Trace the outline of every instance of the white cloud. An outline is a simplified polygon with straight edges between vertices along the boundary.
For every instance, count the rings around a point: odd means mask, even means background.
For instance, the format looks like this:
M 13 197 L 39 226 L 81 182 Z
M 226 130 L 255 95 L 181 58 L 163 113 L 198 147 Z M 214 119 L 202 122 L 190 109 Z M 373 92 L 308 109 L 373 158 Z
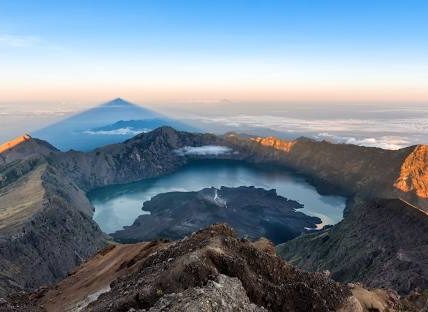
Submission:
M 325 139 L 333 142 L 350 144 L 366 146 L 371 147 L 379 147 L 385 149 L 396 150 L 410 145 L 412 143 L 407 140 L 400 137 L 390 136 L 382 136 L 378 138 L 371 137 L 367 138 L 359 138 L 343 136 L 334 135 L 327 133 L 321 133 L 316 137 L 319 139 Z
M 34 36 L 25 36 L 6 34 L 0 34 L 0 46 L 16 47 L 18 48 L 34 46 L 42 41 L 38 37 Z
M 124 127 L 126 128 L 122 128 L 111 130 L 101 130 L 97 131 L 89 130 L 84 131 L 85 134 L 96 135 L 136 135 L 144 132 L 148 132 L 152 130 L 150 129 L 136 129 L 128 127 Z
M 182 156 L 189 155 L 196 155 L 200 156 L 207 155 L 214 155 L 214 156 L 232 153 L 234 151 L 230 148 L 225 146 L 211 145 L 207 145 L 203 146 L 195 147 L 190 146 L 186 146 L 175 150 L 176 153 Z

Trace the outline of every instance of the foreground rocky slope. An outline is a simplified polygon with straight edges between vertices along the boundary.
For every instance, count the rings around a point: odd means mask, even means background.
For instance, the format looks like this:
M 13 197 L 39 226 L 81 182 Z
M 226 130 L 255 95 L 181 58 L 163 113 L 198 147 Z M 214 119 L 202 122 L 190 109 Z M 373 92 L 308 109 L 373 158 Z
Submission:
M 372 287 L 386 287 L 393 288 L 402 293 L 408 293 L 415 288 L 428 289 L 428 217 L 426 213 L 399 199 L 378 199 L 368 202 L 356 200 L 349 208 L 343 221 L 333 227 L 316 233 L 304 235 L 278 246 L 278 253 L 291 263 L 306 270 L 315 271 L 329 270 L 335 280 L 344 282 L 359 281 Z
M 239 187 L 235 188 L 221 187 L 220 189 L 208 188 L 195 192 L 173 192 L 160 194 L 145 202 L 142 209 L 151 213 L 139 216 L 131 226 L 127 226 L 123 229 L 110 235 L 117 241 L 124 242 L 148 241 L 155 239 L 179 239 L 211 224 L 228 222 L 242 237 L 248 237 L 254 239 L 265 237 L 277 244 L 291 239 L 303 233 L 306 228 L 315 228 L 317 223 L 321 223 L 320 218 L 308 216 L 295 210 L 304 207 L 297 202 L 277 195 L 275 190 L 268 191 L 260 188 L 250 187 Z
M 86 311 L 271 311 L 345 311 L 349 312 L 367 311 L 371 308 L 381 311 L 395 311 L 399 304 L 398 300 L 394 293 L 380 290 L 369 291 L 359 286 L 348 286 L 332 281 L 327 275 L 320 273 L 309 273 L 298 270 L 274 255 L 272 245 L 267 241 L 254 243 L 237 238 L 231 228 L 225 225 L 214 225 L 180 241 L 166 243 L 156 242 L 143 244 L 111 247 L 102 252 L 82 266 L 66 279 L 54 287 L 34 294 L 28 299 L 14 304 L 29 307 L 35 311 L 71 311 L 75 309 Z

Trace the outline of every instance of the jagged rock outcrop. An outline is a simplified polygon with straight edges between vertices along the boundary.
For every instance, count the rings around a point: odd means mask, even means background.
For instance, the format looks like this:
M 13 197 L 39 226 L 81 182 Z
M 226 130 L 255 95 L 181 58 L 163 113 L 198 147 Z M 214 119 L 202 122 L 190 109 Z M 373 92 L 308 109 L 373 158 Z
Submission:
M 9 150 L 22 143 L 30 140 L 31 138 L 28 134 L 24 134 L 24 135 L 18 137 L 10 141 L 8 141 L 2 144 L 0 144 L 0 153 L 3 153 Z
M 57 149 L 45 141 L 40 140 L 35 138 L 32 138 L 28 135 L 23 135 L 13 140 L 0 145 L 0 166 L 3 166 L 9 163 L 19 160 L 23 160 L 33 158 L 39 158 L 43 156 L 49 155 L 50 153 L 58 151 Z
M 189 312 L 212 311 L 261 312 L 269 310 L 251 303 L 239 279 L 220 274 L 217 278 L 217 281 L 209 280 L 205 286 L 187 289 L 182 292 L 165 295 L 154 304 L 156 305 L 145 311 L 154 312 L 168 311 L 175 312 L 187 311 Z
M 237 188 L 221 187 L 220 189 L 208 188 L 195 192 L 173 192 L 156 195 L 151 200 L 144 203 L 142 209 L 151 213 L 139 216 L 131 226 L 126 227 L 110 235 L 119 242 L 128 242 L 147 241 L 157 239 L 180 239 L 187 235 L 215 223 L 228 223 L 237 231 L 240 236 L 255 239 L 266 237 L 276 244 L 284 242 L 301 234 L 308 228 L 315 228 L 317 224 L 322 222 L 319 218 L 306 215 L 295 210 L 304 207 L 297 202 L 277 195 L 275 190 L 266 190 L 259 188 L 242 186 Z
M 400 174 L 396 181 L 394 185 L 397 189 L 407 193 L 412 193 L 419 197 L 424 198 L 428 198 L 428 145 L 417 145 L 414 149 L 406 158 L 402 164 L 400 171 Z
M 383 287 L 392 288 L 402 293 L 408 293 L 416 288 L 428 289 L 428 214 L 399 199 L 376 199 L 368 202 L 356 200 L 348 209 L 344 219 L 338 224 L 320 232 L 304 235 L 278 246 L 278 253 L 291 263 L 303 269 L 313 271 L 329 270 L 334 279 L 342 282 L 359 281 L 371 287 Z

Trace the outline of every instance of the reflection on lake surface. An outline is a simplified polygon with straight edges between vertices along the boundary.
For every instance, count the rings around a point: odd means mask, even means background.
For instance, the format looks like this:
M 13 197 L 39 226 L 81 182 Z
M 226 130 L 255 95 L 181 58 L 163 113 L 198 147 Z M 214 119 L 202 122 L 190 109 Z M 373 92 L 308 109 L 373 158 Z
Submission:
M 111 233 L 122 228 L 123 226 L 132 224 L 136 217 L 144 213 L 141 209 L 143 202 L 160 193 L 175 191 L 195 191 L 208 187 L 214 187 L 227 186 L 231 187 L 244 186 L 254 186 L 269 189 L 276 189 L 279 195 L 295 200 L 304 205 L 301 211 L 309 215 L 320 217 L 324 224 L 335 224 L 341 220 L 345 203 L 345 198 L 338 196 L 330 196 L 320 195 L 313 186 L 309 184 L 303 179 L 277 167 L 257 166 L 231 161 L 197 161 L 178 170 L 173 174 L 129 184 L 110 186 L 92 191 L 88 195 L 95 208 L 94 218 L 104 232 Z

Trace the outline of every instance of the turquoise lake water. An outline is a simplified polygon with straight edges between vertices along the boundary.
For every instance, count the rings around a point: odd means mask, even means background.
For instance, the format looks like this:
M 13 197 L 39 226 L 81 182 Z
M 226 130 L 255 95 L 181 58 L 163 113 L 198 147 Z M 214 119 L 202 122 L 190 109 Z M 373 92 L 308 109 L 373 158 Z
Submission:
M 345 202 L 345 197 L 320 195 L 313 186 L 309 184 L 302 178 L 294 175 L 282 168 L 250 165 L 231 161 L 199 161 L 186 166 L 169 175 L 128 184 L 110 186 L 92 191 L 88 195 L 95 208 L 94 218 L 104 232 L 111 233 L 122 228 L 123 226 L 132 224 L 136 217 L 146 212 L 141 209 L 143 202 L 160 193 L 175 191 L 195 191 L 208 187 L 214 187 L 227 186 L 231 187 L 244 186 L 254 186 L 269 189 L 276 189 L 278 194 L 287 198 L 295 200 L 304 205 L 301 211 L 309 215 L 320 217 L 323 222 L 320 226 L 327 224 L 335 224 L 342 219 Z

